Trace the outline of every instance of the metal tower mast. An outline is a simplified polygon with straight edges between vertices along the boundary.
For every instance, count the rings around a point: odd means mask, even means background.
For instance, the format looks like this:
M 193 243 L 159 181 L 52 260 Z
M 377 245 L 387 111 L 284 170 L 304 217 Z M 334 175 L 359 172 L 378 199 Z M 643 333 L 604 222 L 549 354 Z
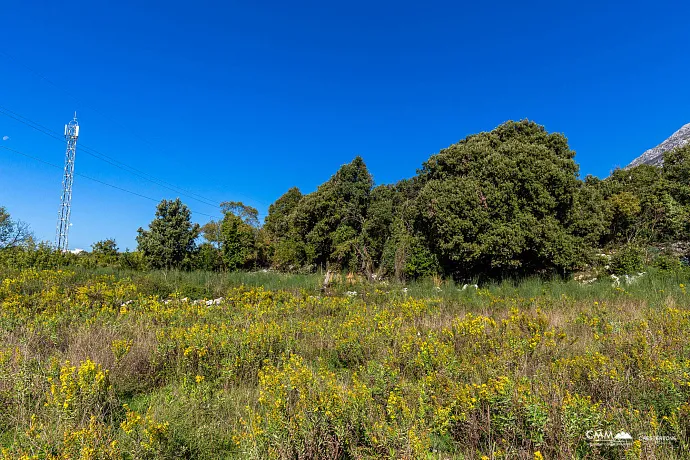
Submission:
M 61 201 L 56 230 L 56 249 L 60 251 L 64 251 L 68 250 L 68 237 L 70 222 L 72 192 L 72 188 L 74 177 L 74 166 L 76 151 L 77 140 L 79 133 L 79 127 L 76 114 L 76 111 L 74 117 L 65 127 L 64 133 L 67 144 L 66 150 Z

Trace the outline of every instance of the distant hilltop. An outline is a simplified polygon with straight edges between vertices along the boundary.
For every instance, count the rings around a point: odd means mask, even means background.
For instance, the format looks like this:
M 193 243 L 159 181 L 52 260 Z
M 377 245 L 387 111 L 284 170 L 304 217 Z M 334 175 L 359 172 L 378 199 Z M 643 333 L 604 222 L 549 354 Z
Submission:
M 627 167 L 629 168 L 644 164 L 659 166 L 663 164 L 663 154 L 666 152 L 685 145 L 690 141 L 690 122 L 678 130 L 670 137 L 657 146 L 648 150 L 629 164 Z

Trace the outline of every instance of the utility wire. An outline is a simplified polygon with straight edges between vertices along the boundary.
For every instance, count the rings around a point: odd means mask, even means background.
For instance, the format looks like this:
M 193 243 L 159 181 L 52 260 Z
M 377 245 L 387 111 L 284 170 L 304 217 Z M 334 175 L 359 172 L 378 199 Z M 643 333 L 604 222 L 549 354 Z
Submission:
M 56 89 L 61 91 L 79 104 L 92 110 L 111 122 L 119 126 L 124 129 L 130 129 L 101 111 L 85 103 L 62 86 L 58 85 L 43 74 L 25 64 L 5 51 L 0 48 L 0 53 L 12 62 L 37 76 Z M 167 182 L 168 185 L 182 190 L 182 192 L 176 192 L 186 196 L 194 195 L 204 200 L 212 201 L 187 189 L 181 188 Z M 132 135 L 147 144 L 153 149 L 157 149 L 151 142 L 137 133 L 130 130 Z M 166 184 L 166 182 L 156 178 L 142 171 L 137 170 L 123 163 L 119 163 L 127 167 L 138 172 L 149 176 Z M 257 202 L 267 207 L 267 203 L 247 197 L 242 197 Z M 94 150 L 97 153 L 107 158 L 108 156 Z M 212 206 L 219 206 L 215 202 Z M 80 150 L 85 149 L 81 145 Z M 118 161 L 111 158 L 110 159 L 116 162 Z M 197 198 L 194 199 L 203 202 Z M 107 161 L 101 158 L 102 161 Z M 241 194 L 236 194 L 241 197 Z M 62 141 L 61 137 L 59 140 Z
M 124 188 L 108 183 L 84 174 L 76 172 L 74 174 L 78 176 L 121 191 L 155 202 L 159 202 L 159 200 Z M 23 156 L 58 169 L 63 169 L 63 167 L 47 161 L 35 156 L 4 146 L 0 145 L 0 148 Z M 192 213 L 212 218 L 217 216 L 207 214 L 189 209 Z
M 5 51 L 0 48 L 0 54 L 4 55 L 5 57 L 19 66 L 34 74 L 52 86 L 62 91 L 77 102 L 81 103 L 78 98 L 64 88 L 59 86 L 44 75 L 28 66 L 12 56 Z
M 191 192 L 187 193 L 186 190 L 154 177 L 144 172 L 116 160 L 88 146 L 80 144 L 79 150 L 89 155 L 136 176 L 179 194 L 183 195 L 207 205 L 219 208 L 219 204 L 212 201 L 212 200 Z M 61 142 L 64 141 L 58 133 L 7 108 L 0 105 L 0 114 L 4 115 L 30 127 L 33 129 Z
M 112 122 L 127 130 L 144 142 L 148 144 L 151 148 L 155 148 L 151 143 L 117 121 L 109 117 L 104 113 L 84 103 L 76 96 L 63 87 L 58 85 L 43 74 L 21 62 L 0 48 L 0 53 L 19 66 L 34 74 L 55 88 L 63 92 L 79 104 L 92 110 Z M 153 178 L 154 180 L 158 180 L 166 184 L 166 182 L 156 178 L 146 173 L 111 158 L 106 155 L 96 151 L 93 149 L 89 149 L 98 154 L 135 171 Z M 192 195 L 196 195 L 204 200 L 213 201 L 208 199 L 189 190 L 168 184 L 185 192 Z M 13 112 L 8 109 L 4 108 L 3 109 L 29 121 L 46 130 L 51 131 L 50 129 L 41 126 L 40 124 L 33 122 L 27 118 Z M 79 150 L 83 150 L 89 147 L 81 145 Z M 219 206 L 215 202 L 212 206 Z M 59 137 L 58 140 L 63 141 Z M 101 158 L 104 161 L 108 161 Z
M 0 49 L 0 53 L 14 63 L 37 76 L 56 89 L 61 91 L 71 98 L 76 102 L 81 105 L 92 110 L 113 123 L 128 131 L 140 140 L 146 143 L 151 147 L 155 149 L 154 145 L 146 139 L 136 133 L 131 131 L 131 127 L 124 126 L 123 124 L 113 119 L 106 114 L 90 105 L 86 104 L 80 99 L 62 86 L 57 84 L 48 78 L 43 74 L 21 62 L 16 58 L 12 56 L 4 50 Z

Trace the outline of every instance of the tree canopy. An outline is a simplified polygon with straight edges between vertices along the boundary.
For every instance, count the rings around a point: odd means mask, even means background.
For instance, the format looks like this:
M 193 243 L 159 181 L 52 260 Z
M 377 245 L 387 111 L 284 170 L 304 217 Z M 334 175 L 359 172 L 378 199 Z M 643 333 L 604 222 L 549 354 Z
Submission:
M 189 258 L 196 246 L 195 241 L 201 231 L 199 225 L 191 223 L 191 211 L 178 198 L 174 200 L 162 200 L 157 207 L 155 218 L 149 225 L 149 231 L 139 227 L 137 237 L 138 249 L 142 252 L 150 267 L 155 268 L 183 268 L 185 264 L 190 262 Z
M 471 136 L 431 157 L 424 165 L 419 175 L 421 188 L 416 199 L 416 231 L 426 237 L 432 253 L 436 255 L 444 272 L 462 278 L 470 278 L 483 274 L 505 275 L 570 270 L 577 262 L 580 243 L 570 227 L 572 213 L 578 186 L 578 167 L 565 138 L 559 134 L 550 134 L 533 122 L 522 121 L 503 124 L 493 131 Z
M 220 203 L 221 217 L 202 226 L 191 222 L 191 212 L 179 199 L 160 202 L 148 230 L 138 229 L 138 252 L 120 254 L 113 239 L 94 243 L 92 257 L 100 264 L 139 267 L 144 260 L 149 267 L 218 270 L 252 269 L 259 267 L 308 272 L 320 269 L 357 272 L 372 278 L 383 276 L 405 279 L 437 275 L 461 280 L 566 274 L 584 266 L 603 249 L 623 249 L 617 271 L 638 265 L 641 245 L 690 247 L 690 145 L 666 153 L 663 167 L 645 165 L 613 171 L 605 180 L 590 176 L 580 179 L 574 152 L 563 134 L 547 132 L 544 126 L 525 120 L 507 122 L 490 131 L 471 135 L 429 157 L 413 177 L 391 184 L 377 185 L 361 156 L 342 166 L 330 178 L 309 194 L 292 187 L 270 205 L 262 227 L 257 209 L 235 200 Z M 27 225 L 12 220 L 6 210 L 0 207 L 0 248 L 19 245 L 31 240 Z
M 547 132 L 543 126 L 524 120 L 504 123 L 492 131 L 472 135 L 430 157 L 414 177 L 391 185 L 376 186 L 360 156 L 342 167 L 314 192 L 304 195 L 296 188 L 290 189 L 271 206 L 262 231 L 267 240 L 268 261 L 274 268 L 290 270 L 328 266 L 337 269 L 407 278 L 436 274 L 462 279 L 532 275 L 564 274 L 584 265 L 598 248 L 628 244 L 690 240 L 690 146 L 667 153 L 664 168 L 642 165 L 635 168 L 615 171 L 604 180 L 589 176 L 581 180 L 574 153 L 563 134 Z

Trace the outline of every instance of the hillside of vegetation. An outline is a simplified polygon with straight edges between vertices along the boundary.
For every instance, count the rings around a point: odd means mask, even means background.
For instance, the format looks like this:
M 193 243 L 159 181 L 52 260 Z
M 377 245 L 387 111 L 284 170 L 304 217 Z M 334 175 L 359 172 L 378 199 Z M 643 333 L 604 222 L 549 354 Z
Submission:
M 121 273 L 98 275 L 85 271 L 27 269 L 3 273 L 0 294 L 0 459 L 170 458 L 525 458 L 688 458 L 690 454 L 690 301 L 683 278 L 656 272 L 629 285 L 528 282 L 467 289 L 447 283 L 427 286 L 384 284 L 343 285 L 346 295 L 320 296 L 318 278 L 260 273 L 235 280 L 272 286 L 295 283 L 288 289 L 224 285 L 222 298 L 208 304 L 188 297 L 194 285 L 201 290 L 227 276 L 160 272 L 128 278 Z M 598 446 L 587 440 L 597 431 L 630 433 L 633 439 L 615 446 Z M 169 274 L 187 291 L 155 294 Z M 645 436 L 665 436 L 668 442 L 649 442 Z

